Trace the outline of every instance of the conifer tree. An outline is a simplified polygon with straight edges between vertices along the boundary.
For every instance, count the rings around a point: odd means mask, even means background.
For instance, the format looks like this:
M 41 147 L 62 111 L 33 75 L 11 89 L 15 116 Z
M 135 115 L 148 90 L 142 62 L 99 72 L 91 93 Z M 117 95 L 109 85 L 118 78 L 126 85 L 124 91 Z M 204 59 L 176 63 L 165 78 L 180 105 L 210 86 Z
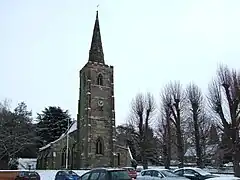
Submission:
M 59 138 L 62 134 L 66 132 L 68 123 L 68 119 L 70 124 L 71 123 L 70 116 L 67 109 L 65 111 L 59 107 L 52 106 L 48 106 L 50 107 L 44 109 L 42 112 L 43 113 L 38 113 L 37 120 L 38 121 L 37 128 L 37 133 L 39 140 L 39 146 L 41 146 L 49 143 Z

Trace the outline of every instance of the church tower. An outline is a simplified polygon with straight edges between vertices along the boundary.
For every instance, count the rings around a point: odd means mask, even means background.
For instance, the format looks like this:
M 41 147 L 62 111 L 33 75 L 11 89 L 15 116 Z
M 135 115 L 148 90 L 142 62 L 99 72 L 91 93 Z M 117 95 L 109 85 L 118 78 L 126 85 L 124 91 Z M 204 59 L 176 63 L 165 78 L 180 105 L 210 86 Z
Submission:
M 80 168 L 93 167 L 114 166 L 114 157 L 115 147 L 114 143 L 115 135 L 115 122 L 114 99 L 114 87 L 113 70 L 113 66 L 109 66 L 105 64 L 99 22 L 98 13 L 97 11 L 96 18 L 93 33 L 88 62 L 85 65 L 80 71 L 80 87 L 78 107 L 78 147 L 79 155 L 78 159 L 80 164 L 79 165 Z

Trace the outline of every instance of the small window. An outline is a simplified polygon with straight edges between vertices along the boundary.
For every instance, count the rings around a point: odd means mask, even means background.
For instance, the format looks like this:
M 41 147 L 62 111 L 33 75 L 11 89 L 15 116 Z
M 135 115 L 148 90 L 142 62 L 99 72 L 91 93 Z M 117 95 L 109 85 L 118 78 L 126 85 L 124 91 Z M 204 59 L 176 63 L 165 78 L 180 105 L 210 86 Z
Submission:
M 61 165 L 62 167 L 65 166 L 66 160 L 66 147 L 64 147 L 62 151 L 61 157 L 62 155 L 61 160 Z
M 99 74 L 97 78 L 97 84 L 102 86 L 103 84 L 103 78 L 102 74 Z

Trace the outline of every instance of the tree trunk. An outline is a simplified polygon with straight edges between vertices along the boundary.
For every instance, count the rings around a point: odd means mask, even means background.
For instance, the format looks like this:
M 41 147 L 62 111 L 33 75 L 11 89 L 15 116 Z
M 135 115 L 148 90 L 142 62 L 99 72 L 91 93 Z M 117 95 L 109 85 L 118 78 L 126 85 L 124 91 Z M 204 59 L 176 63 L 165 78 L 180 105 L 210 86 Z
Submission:
M 170 168 L 171 154 L 171 144 L 169 147 L 169 141 L 167 147 L 166 159 L 165 164 L 165 168 L 168 169 Z
M 143 169 L 148 169 L 148 163 L 146 157 L 146 155 L 143 159 Z M 145 153 L 144 152 L 144 154 L 145 154 Z
M 164 163 L 165 169 L 169 169 L 170 167 L 170 160 L 168 154 L 168 150 L 166 142 L 165 143 L 163 149 Z
M 233 154 L 233 162 L 234 174 L 236 177 L 240 177 L 240 167 L 239 162 L 240 164 L 239 157 L 239 153 L 235 152 Z
M 141 153 L 142 161 L 143 169 L 148 169 L 148 164 L 146 154 L 146 147 L 145 149 L 146 144 L 143 142 Z
M 197 166 L 201 168 L 203 167 L 202 154 L 202 149 L 200 145 L 200 141 L 199 126 L 197 116 L 196 111 L 192 112 L 194 113 L 193 116 L 194 126 L 195 142 L 196 154 L 197 162 Z
M 166 169 L 169 169 L 170 168 L 171 154 L 171 136 L 168 132 L 170 131 L 166 132 L 166 136 L 163 137 L 164 139 L 163 156 L 164 154 L 164 165 Z
M 232 152 L 233 156 L 232 155 L 233 162 L 234 174 L 236 177 L 240 177 L 240 159 L 239 144 L 238 146 L 239 140 L 239 134 L 237 130 L 235 128 L 235 131 L 233 131 L 232 138 L 232 144 L 233 154 Z
M 181 135 L 181 131 L 178 130 L 178 134 L 180 134 L 177 136 L 177 140 L 178 154 L 178 159 L 180 163 L 179 164 L 179 168 L 185 167 L 184 166 L 184 150 L 181 136 L 180 135 Z
M 170 168 L 171 154 L 171 133 L 170 120 L 168 116 L 167 123 L 167 137 L 166 142 L 167 140 L 166 144 L 166 148 L 167 150 L 166 157 L 165 168 L 168 169 Z
M 180 115 L 180 111 L 178 108 L 177 113 L 177 122 L 176 120 L 177 128 L 176 126 L 177 130 L 177 141 L 178 155 L 179 163 L 180 161 L 179 168 L 185 167 L 184 166 L 184 148 L 182 135 L 181 128 Z

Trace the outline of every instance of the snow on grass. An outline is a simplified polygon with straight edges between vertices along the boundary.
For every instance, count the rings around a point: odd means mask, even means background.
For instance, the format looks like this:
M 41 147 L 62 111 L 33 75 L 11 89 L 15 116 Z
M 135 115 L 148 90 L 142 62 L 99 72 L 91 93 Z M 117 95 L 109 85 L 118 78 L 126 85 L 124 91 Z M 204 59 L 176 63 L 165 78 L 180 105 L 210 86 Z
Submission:
M 59 170 L 36 170 L 36 172 L 38 172 L 41 178 L 41 180 L 50 180 L 54 179 L 56 174 Z M 90 170 L 72 170 L 80 176 L 84 174 L 86 172 Z M 224 177 L 233 177 L 233 175 L 225 174 L 216 174 L 217 176 Z
M 61 170 L 35 170 L 37 171 L 41 178 L 41 180 L 50 180 L 54 179 L 57 172 Z M 88 170 L 72 170 L 80 176 L 84 174 L 84 173 L 90 171 Z

